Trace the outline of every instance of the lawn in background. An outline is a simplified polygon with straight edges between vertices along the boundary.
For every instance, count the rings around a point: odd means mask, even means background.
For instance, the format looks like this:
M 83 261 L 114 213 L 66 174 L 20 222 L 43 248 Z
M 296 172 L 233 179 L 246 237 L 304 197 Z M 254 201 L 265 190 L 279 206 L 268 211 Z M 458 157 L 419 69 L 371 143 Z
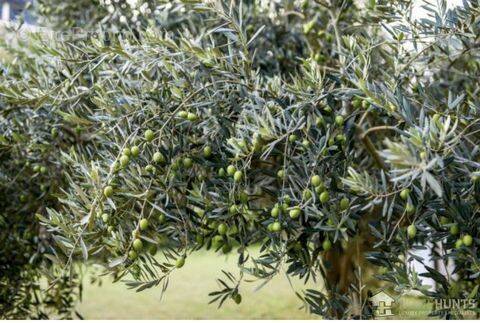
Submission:
M 215 278 L 222 276 L 221 269 L 227 270 L 238 276 L 238 270 L 236 264 L 237 258 L 234 252 L 227 256 L 201 250 L 189 256 L 184 267 L 174 272 L 171 277 L 169 287 L 160 301 L 160 293 L 161 287 L 152 288 L 138 293 L 129 289 L 122 283 L 113 284 L 108 277 L 104 278 L 101 286 L 90 284 L 88 274 L 84 280 L 83 301 L 77 305 L 77 311 L 86 319 L 318 319 L 319 317 L 307 313 L 304 309 L 300 309 L 302 303 L 295 295 L 294 291 L 301 291 L 305 286 L 297 279 L 291 279 L 292 286 L 284 275 L 278 275 L 262 288 L 255 290 L 262 282 L 243 283 L 239 289 L 244 301 L 239 305 L 228 299 L 219 310 L 216 304 L 208 304 L 211 299 L 208 293 L 219 289 Z M 427 319 L 431 304 L 421 298 L 412 296 L 404 296 L 399 299 L 394 311 L 397 315 L 384 318 L 391 319 Z M 321 289 L 321 283 L 308 282 L 307 288 Z
M 222 276 L 221 269 L 227 270 L 238 276 L 238 270 L 236 264 L 237 258 L 234 252 L 227 256 L 204 251 L 199 251 L 189 256 L 184 267 L 174 272 L 171 277 L 169 286 L 161 301 L 160 296 L 161 287 L 154 288 L 137 293 L 132 290 L 127 289 L 123 283 L 112 284 L 110 278 L 104 278 L 101 287 L 89 284 L 88 275 L 84 280 L 83 302 L 78 304 L 77 311 L 86 319 L 283 319 L 311 319 L 318 318 L 299 308 L 303 305 L 292 288 L 298 291 L 304 286 L 299 280 L 291 279 L 293 288 L 284 275 L 279 275 L 258 291 L 254 291 L 262 282 L 243 283 L 239 289 L 243 299 L 240 305 L 235 304 L 232 300 L 227 300 L 219 310 L 216 304 L 207 304 L 211 299 L 207 294 L 213 291 L 220 290 L 215 279 Z M 308 286 L 319 288 L 318 284 L 311 282 Z

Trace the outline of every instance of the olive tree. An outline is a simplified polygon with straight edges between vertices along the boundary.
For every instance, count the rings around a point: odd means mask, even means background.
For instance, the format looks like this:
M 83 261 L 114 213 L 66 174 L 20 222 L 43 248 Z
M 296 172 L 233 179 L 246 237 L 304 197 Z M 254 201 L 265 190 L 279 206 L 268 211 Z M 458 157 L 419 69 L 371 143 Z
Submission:
M 47 208 L 61 207 L 56 195 L 60 193 L 60 188 L 67 184 L 63 175 L 63 167 L 57 158 L 61 151 L 75 146 L 78 137 L 74 131 L 62 131 L 61 119 L 53 109 L 33 106 L 27 97 L 10 104 L 9 100 L 17 95 L 14 83 L 18 80 L 39 80 L 39 75 L 43 76 L 42 85 L 46 86 L 54 82 L 56 71 L 48 68 L 33 52 L 9 48 L 3 59 L 1 84 L 0 121 L 0 318 L 7 319 L 62 317 L 69 317 L 78 291 L 78 279 L 76 273 L 68 277 L 59 273 L 59 268 L 51 264 L 55 260 L 52 236 L 41 225 L 37 216 L 45 213 Z M 14 58 L 20 60 L 22 64 L 10 63 Z M 42 287 L 42 283 L 53 284 L 47 289 Z
M 211 291 L 212 302 L 241 301 L 242 285 L 253 277 L 266 282 L 281 272 L 306 280 L 318 281 L 318 289 L 309 289 L 298 295 L 310 311 L 327 318 L 372 317 L 367 296 L 378 280 L 400 293 L 416 290 L 432 298 L 479 298 L 478 219 L 479 175 L 478 151 L 479 1 L 467 1 L 459 8 L 424 6 L 432 17 L 414 21 L 411 1 L 370 1 L 366 3 L 319 1 L 174 1 L 162 9 L 172 12 L 175 23 L 152 24 L 145 30 L 138 28 L 135 34 L 123 33 L 50 41 L 32 38 L 28 51 L 37 59 L 44 56 L 44 65 L 35 66 L 30 76 L 8 75 L 1 89 L 3 103 L 19 115 L 5 114 L 5 123 L 20 120 L 32 109 L 46 121 L 35 129 L 64 136 L 75 133 L 75 144 L 59 147 L 52 160 L 62 171 L 63 182 L 53 205 L 43 204 L 37 215 L 58 246 L 51 258 L 62 265 L 62 277 L 74 274 L 75 262 L 81 259 L 103 265 L 104 271 L 138 291 L 159 286 L 166 290 L 170 277 L 188 261 L 190 254 L 202 248 L 238 256 L 239 273 L 222 272 L 219 291 Z M 425 263 L 432 260 L 438 264 L 453 263 L 453 271 L 445 273 Z M 434 244 L 430 259 L 422 259 L 413 252 Z M 425 264 L 427 272 L 419 275 L 411 265 L 414 260 Z M 446 310 L 432 314 L 453 318 L 461 314 Z M 422 284 L 422 276 L 435 280 L 435 289 Z M 260 244 L 260 256 L 249 253 L 252 245 Z M 25 57 L 16 63 L 27 67 L 31 62 Z M 21 132 L 29 132 L 24 120 Z

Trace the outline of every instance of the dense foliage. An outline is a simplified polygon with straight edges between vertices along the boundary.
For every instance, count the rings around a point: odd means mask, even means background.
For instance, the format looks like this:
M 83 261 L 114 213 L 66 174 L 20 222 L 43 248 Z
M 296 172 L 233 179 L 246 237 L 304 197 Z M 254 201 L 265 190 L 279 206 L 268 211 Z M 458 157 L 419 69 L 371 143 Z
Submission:
M 223 273 L 220 290 L 211 293 L 213 302 L 241 301 L 242 284 L 253 277 L 266 282 L 281 271 L 305 279 L 318 279 L 324 287 L 298 294 L 312 312 L 327 317 L 371 316 L 365 297 L 378 278 L 399 293 L 417 290 L 432 298 L 472 298 L 479 301 L 479 203 L 480 183 L 478 139 L 480 12 L 478 0 L 466 1 L 463 7 L 448 11 L 443 1 L 438 8 L 426 4 L 431 17 L 416 22 L 411 16 L 413 4 L 409 1 L 369 1 L 367 6 L 347 1 L 189 1 L 149 2 L 144 20 L 133 21 L 135 33 L 105 33 L 60 40 L 37 36 L 5 48 L 17 58 L 4 66 L 0 89 L 1 168 L 3 197 L 2 222 L 11 230 L 16 224 L 38 229 L 38 219 L 47 230 L 48 248 L 27 250 L 19 266 L 11 263 L 11 269 L 32 268 L 31 255 L 47 253 L 41 260 L 54 263 L 55 283 L 75 274 L 75 261 L 82 259 L 104 265 L 104 270 L 136 290 L 168 285 L 169 277 L 189 261 L 189 255 L 201 248 L 238 255 L 239 273 Z M 412 252 L 433 245 L 432 258 L 440 267 L 427 267 L 428 273 L 417 275 L 411 261 L 426 262 Z M 108 8 L 109 15 L 97 20 L 105 27 L 126 25 Z M 24 228 L 18 228 L 17 235 L 3 235 L 31 249 L 32 244 L 22 244 Z M 432 278 L 437 285 L 431 290 L 421 282 L 422 276 Z M 250 255 L 249 246 L 261 244 L 261 256 Z M 458 313 L 444 311 L 435 315 L 455 317 Z M 19 248 L 1 254 L 2 262 Z M 449 262 L 453 264 L 453 272 L 442 272 Z M 43 1 L 46 9 L 56 1 Z
M 55 266 L 51 266 L 51 261 L 55 260 L 52 236 L 47 233 L 45 227 L 41 227 L 37 215 L 44 214 L 49 207 L 54 208 L 60 207 L 57 196 L 66 183 L 63 173 L 63 167 L 57 158 L 61 151 L 76 144 L 75 132 L 61 131 L 60 118 L 50 109 L 36 109 L 26 101 L 17 105 L 9 105 L 2 99 L 0 122 L 0 279 L 0 318 L 44 318 L 53 315 L 57 317 L 70 317 L 72 307 L 78 293 L 77 287 L 78 283 L 76 275 L 69 277 L 61 273 Z M 35 76 L 39 71 L 50 72 L 32 53 L 27 54 L 10 48 L 7 57 L 15 57 L 27 64 L 10 64 L 2 69 L 2 83 L 1 87 L 2 97 L 12 95 L 9 83 L 12 79 L 21 79 Z M 51 77 L 46 77 L 45 81 L 53 81 Z

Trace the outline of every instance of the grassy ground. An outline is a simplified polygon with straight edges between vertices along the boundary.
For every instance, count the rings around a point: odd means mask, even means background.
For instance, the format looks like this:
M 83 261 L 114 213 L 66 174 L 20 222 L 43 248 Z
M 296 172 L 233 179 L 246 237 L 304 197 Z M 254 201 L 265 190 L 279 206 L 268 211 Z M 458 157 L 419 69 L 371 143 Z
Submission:
M 201 251 L 190 256 L 184 267 L 172 276 L 168 290 L 160 301 L 160 287 L 138 293 L 127 289 L 122 283 L 112 284 L 110 280 L 105 279 L 101 287 L 89 284 L 86 276 L 84 289 L 83 302 L 79 304 L 77 310 L 87 319 L 281 319 L 310 319 L 315 317 L 300 309 L 301 302 L 295 295 L 287 279 L 283 276 L 276 277 L 268 284 L 258 291 L 254 291 L 259 283 L 246 283 L 242 286 L 240 292 L 244 298 L 240 306 L 229 300 L 219 310 L 215 304 L 208 305 L 209 300 L 208 293 L 219 289 L 215 279 L 221 275 L 220 269 L 226 269 L 234 273 L 239 273 L 235 263 L 237 259 L 233 254 L 227 257 Z M 297 280 L 292 280 L 293 285 L 296 290 L 300 290 L 302 284 Z
M 127 289 L 123 283 L 112 284 L 108 278 L 104 279 L 101 287 L 89 283 L 88 275 L 85 279 L 83 302 L 78 305 L 77 310 L 87 319 L 318 319 L 318 317 L 308 314 L 301 307 L 301 302 L 295 295 L 294 290 L 300 291 L 305 286 L 299 281 L 294 279 L 291 286 L 285 276 L 278 276 L 260 290 L 255 291 L 260 282 L 243 284 L 240 291 L 243 297 L 242 303 L 238 306 L 229 299 L 219 310 L 215 304 L 207 305 L 210 300 L 208 293 L 218 289 L 216 278 L 221 275 L 220 269 L 225 269 L 237 274 L 236 262 L 237 258 L 233 254 L 229 256 L 217 255 L 201 251 L 190 256 L 185 266 L 172 276 L 168 290 L 160 301 L 160 287 L 151 289 L 138 293 Z M 431 305 L 417 297 L 405 296 L 398 300 L 394 311 L 397 315 L 387 318 L 402 319 L 426 319 Z M 320 288 L 320 284 L 309 283 L 309 287 Z

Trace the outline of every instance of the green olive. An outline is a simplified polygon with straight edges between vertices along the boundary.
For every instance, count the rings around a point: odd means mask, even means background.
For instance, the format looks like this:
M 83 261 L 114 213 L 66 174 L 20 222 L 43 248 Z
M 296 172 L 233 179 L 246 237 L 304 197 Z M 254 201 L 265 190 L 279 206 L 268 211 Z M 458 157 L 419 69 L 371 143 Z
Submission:
M 241 181 L 243 178 L 243 174 L 242 172 L 238 170 L 238 172 L 237 170 L 234 174 L 234 181 L 237 182 Z
M 175 266 L 177 268 L 182 268 L 184 266 L 185 262 L 185 257 L 181 257 L 177 259 Z
M 414 205 L 410 203 L 407 203 L 406 207 L 405 208 L 406 213 L 408 214 L 412 214 L 414 213 L 416 209 Z
M 239 196 L 240 201 L 244 204 L 248 203 L 249 199 L 249 196 L 247 192 L 246 191 L 242 191 Z
M 128 254 L 128 258 L 133 261 L 134 260 L 138 257 L 137 253 L 133 250 L 130 250 Z
M 120 167 L 120 163 L 118 161 L 114 161 L 112 164 L 112 166 L 111 166 L 114 171 L 118 171 Z
M 267 226 L 267 231 L 272 232 L 273 232 L 272 227 L 273 229 L 273 223 L 269 223 Z
M 242 299 L 241 295 L 237 293 L 237 295 L 236 293 L 233 297 L 233 299 L 236 304 L 240 304 L 242 300 Z
M 188 169 L 192 167 L 193 165 L 193 160 L 190 158 L 187 157 L 183 159 L 183 166 Z
M 183 110 L 181 111 L 179 111 L 177 115 L 178 115 L 178 117 L 185 119 L 188 117 L 188 112 Z
M 335 143 L 335 139 L 334 137 L 330 137 L 328 141 L 328 146 L 333 146 Z
M 155 135 L 153 131 L 149 129 L 145 131 L 144 136 L 145 140 L 148 142 L 154 141 L 153 140 Z
M 350 202 L 348 198 L 345 197 L 341 199 L 340 204 L 340 208 L 343 212 L 343 210 L 347 210 L 349 208 Z
M 362 104 L 361 99 L 357 98 L 354 98 L 352 102 L 352 106 L 357 109 L 361 107 Z
M 328 251 L 332 248 L 332 244 L 328 238 L 327 238 L 323 241 L 322 246 L 322 247 L 324 251 Z
M 211 156 L 212 152 L 212 148 L 210 146 L 206 146 L 205 148 L 204 146 L 203 153 L 203 154 L 205 158 L 209 158 Z
M 218 248 L 219 247 L 223 244 L 224 240 L 222 235 L 217 235 L 212 238 L 212 245 L 214 248 Z
M 127 147 L 122 150 L 122 155 L 129 156 L 131 155 L 131 149 Z
M 467 234 L 464 236 L 463 236 L 462 240 L 464 245 L 467 247 L 471 246 L 473 242 L 473 239 L 471 235 Z
M 463 241 L 462 239 L 458 239 L 455 243 L 455 248 L 458 249 L 462 247 L 463 245 Z
M 257 152 L 261 150 L 263 146 L 263 143 L 261 138 L 255 138 L 253 141 L 252 146 L 253 146 L 252 148 L 254 152 Z
M 273 232 L 277 232 L 281 231 L 282 228 L 280 223 L 278 222 L 273 222 L 272 224 L 271 231 Z
M 103 194 L 104 192 L 104 196 L 108 198 L 112 196 L 113 194 L 113 187 L 111 186 L 106 186 L 104 189 Z
M 229 208 L 229 212 L 232 214 L 236 214 L 238 211 L 238 206 L 235 204 L 231 205 Z
M 141 230 L 147 230 L 149 226 L 149 222 L 148 220 L 144 218 L 145 219 L 141 219 L 139 223 L 139 226 Z
M 153 161 L 156 163 L 163 163 L 165 160 L 165 158 L 161 152 L 155 152 L 153 156 Z
M 325 191 L 321 193 L 319 197 L 321 203 L 325 203 L 329 201 L 330 197 L 328 192 L 326 191 Z
M 218 226 L 217 230 L 220 235 L 224 235 L 226 234 L 228 230 L 228 226 L 226 224 L 222 223 Z
M 322 183 L 322 181 L 319 175 L 314 175 L 311 179 L 311 184 L 315 187 L 317 187 L 321 185 Z
M 417 230 L 415 225 L 413 224 L 412 224 L 407 227 L 407 233 L 409 238 L 412 239 L 416 236 Z
M 305 189 L 302 194 L 302 196 L 304 200 L 308 200 L 312 198 L 312 193 L 309 189 Z
M 403 200 L 407 200 L 410 194 L 410 189 L 406 188 L 407 189 L 403 189 L 400 194 L 400 196 Z
M 133 146 L 131 149 L 131 153 L 133 157 L 138 157 L 140 153 L 140 150 L 138 146 Z
M 320 186 L 316 187 L 315 186 L 315 191 L 317 194 L 321 194 L 326 189 L 323 183 Z
M 123 167 L 127 166 L 130 160 L 128 156 L 126 155 L 122 155 L 119 160 L 120 161 L 120 165 Z
M 143 248 L 143 243 L 141 239 L 138 238 L 134 240 L 133 245 L 133 249 L 138 252 L 142 250 Z
M 164 223 L 166 221 L 166 217 L 165 214 L 161 213 L 160 212 L 158 216 L 158 220 L 160 223 Z
M 193 210 L 198 216 L 203 217 L 205 214 L 205 210 L 197 206 L 194 206 Z
M 290 218 L 295 219 L 297 219 L 301 214 L 301 209 L 298 207 L 296 207 L 292 209 L 289 212 L 289 214 Z
M 218 171 L 218 174 L 220 177 L 224 177 L 226 173 L 224 168 L 220 168 Z
M 344 120 L 343 116 L 339 115 L 335 117 L 335 122 L 338 126 L 342 126 L 344 124 Z
M 335 138 L 335 140 L 341 143 L 347 142 L 346 141 L 346 136 L 343 134 L 338 134 Z
M 132 234 L 132 237 L 137 238 L 140 236 L 139 230 L 135 229 L 136 230 L 133 230 L 131 234 Z
M 188 112 L 187 119 L 192 122 L 197 120 L 198 116 L 197 118 L 197 115 L 191 112 Z
M 155 256 L 157 252 L 157 245 L 153 244 L 149 247 L 148 253 L 149 252 L 151 256 Z
M 277 206 L 276 206 L 272 208 L 271 212 L 271 216 L 275 218 L 279 216 L 280 212 L 280 208 Z
M 232 176 L 236 173 L 236 169 L 235 166 L 231 165 L 230 164 L 227 168 L 227 174 L 231 176 Z

